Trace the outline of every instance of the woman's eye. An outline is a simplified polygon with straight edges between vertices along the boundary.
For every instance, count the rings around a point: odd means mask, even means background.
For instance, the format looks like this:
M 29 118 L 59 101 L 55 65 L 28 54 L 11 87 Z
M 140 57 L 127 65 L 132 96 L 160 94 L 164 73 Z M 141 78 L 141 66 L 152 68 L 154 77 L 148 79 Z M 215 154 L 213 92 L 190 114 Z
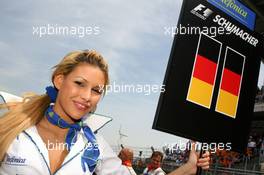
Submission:
M 77 81 L 73 82 L 79 86 L 84 87 L 84 84 L 83 83 L 79 81 Z
M 94 93 L 95 92 L 97 94 L 102 94 L 102 90 L 100 89 L 92 89 Z

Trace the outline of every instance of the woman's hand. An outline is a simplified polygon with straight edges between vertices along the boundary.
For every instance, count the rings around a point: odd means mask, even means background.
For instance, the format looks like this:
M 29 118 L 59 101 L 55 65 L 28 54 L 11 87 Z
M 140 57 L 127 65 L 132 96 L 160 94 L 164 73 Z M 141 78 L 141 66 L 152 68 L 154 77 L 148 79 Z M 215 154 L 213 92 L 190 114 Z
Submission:
M 190 169 L 190 174 L 195 174 L 197 170 L 197 167 L 201 167 L 204 171 L 205 170 L 209 169 L 210 159 L 210 153 L 207 151 L 203 154 L 201 158 L 199 158 L 199 153 L 196 152 L 195 147 L 195 143 L 193 142 L 192 144 L 190 153 L 188 162 L 185 164 L 189 164 L 188 165 Z
M 167 175 L 192 175 L 196 174 L 198 167 L 200 167 L 204 170 L 205 170 L 209 169 L 210 155 L 208 151 L 207 151 L 203 154 L 201 158 L 199 158 L 199 153 L 196 152 L 195 147 L 195 142 L 192 142 L 191 150 L 190 153 L 188 162 L 182 166 Z

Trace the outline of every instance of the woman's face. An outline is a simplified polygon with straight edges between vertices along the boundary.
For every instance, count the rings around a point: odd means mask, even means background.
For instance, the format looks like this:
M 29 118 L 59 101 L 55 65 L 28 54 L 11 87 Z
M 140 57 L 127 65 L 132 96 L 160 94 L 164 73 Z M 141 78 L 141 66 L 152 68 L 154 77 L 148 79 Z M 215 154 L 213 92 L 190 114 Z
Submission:
M 54 81 L 55 86 L 59 90 L 56 102 L 54 107 L 54 111 L 61 117 L 65 120 L 72 123 L 74 121 L 71 119 L 77 120 L 81 119 L 84 115 L 88 113 L 95 108 L 102 95 L 103 91 L 103 87 L 105 83 L 105 79 L 104 74 L 98 67 L 91 65 L 87 63 L 81 63 L 70 73 L 66 76 L 60 75 L 55 76 Z

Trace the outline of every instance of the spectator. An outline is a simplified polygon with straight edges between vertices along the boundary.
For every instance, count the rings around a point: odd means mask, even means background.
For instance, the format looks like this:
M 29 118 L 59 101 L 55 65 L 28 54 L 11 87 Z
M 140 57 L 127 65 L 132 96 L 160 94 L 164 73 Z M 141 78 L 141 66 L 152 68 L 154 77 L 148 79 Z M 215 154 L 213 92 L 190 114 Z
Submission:
M 133 156 L 133 152 L 132 150 L 127 148 L 123 148 L 119 153 L 118 157 L 122 160 L 122 165 L 126 167 L 129 171 L 131 175 L 136 175 L 136 174 L 132 166 Z
M 188 161 L 183 165 L 177 169 L 169 173 L 168 175 L 191 175 L 196 174 L 197 170 L 197 166 L 202 168 L 206 170 L 209 169 L 210 155 L 208 151 L 202 155 L 202 158 L 198 159 L 199 156 L 195 149 L 196 145 L 195 143 L 192 143 Z M 161 169 L 161 164 L 163 159 L 163 155 L 161 152 L 155 151 L 154 151 L 151 157 L 151 162 L 143 172 L 143 175 L 163 175 L 167 174 Z
M 151 160 L 150 164 L 146 167 L 143 173 L 143 175 L 165 175 L 166 173 L 162 170 L 161 165 L 161 163 L 163 159 L 163 153 L 162 153 L 158 151 L 154 151 L 151 156 Z

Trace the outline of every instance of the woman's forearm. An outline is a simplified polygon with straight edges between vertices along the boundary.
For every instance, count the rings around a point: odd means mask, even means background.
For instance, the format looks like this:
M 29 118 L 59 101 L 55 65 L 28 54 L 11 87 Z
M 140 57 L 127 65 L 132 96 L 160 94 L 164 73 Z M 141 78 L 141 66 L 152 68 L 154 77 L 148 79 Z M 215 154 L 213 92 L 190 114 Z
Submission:
M 172 172 L 171 172 L 167 175 L 191 175 L 195 174 L 196 170 L 197 169 L 193 167 L 190 163 L 187 163 L 183 165 Z

